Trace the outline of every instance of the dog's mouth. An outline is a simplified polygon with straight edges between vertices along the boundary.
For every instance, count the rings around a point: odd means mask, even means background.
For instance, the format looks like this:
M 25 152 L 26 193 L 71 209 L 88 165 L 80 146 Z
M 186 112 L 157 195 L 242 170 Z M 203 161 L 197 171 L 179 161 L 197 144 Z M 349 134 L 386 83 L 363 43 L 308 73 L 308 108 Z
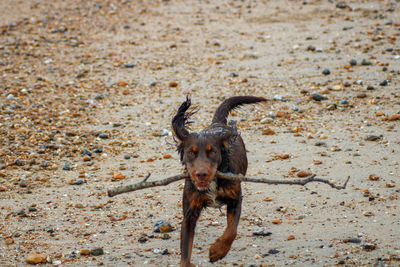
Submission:
M 208 181 L 195 181 L 194 183 L 197 189 L 201 191 L 203 191 L 207 190 L 210 184 L 210 182 Z

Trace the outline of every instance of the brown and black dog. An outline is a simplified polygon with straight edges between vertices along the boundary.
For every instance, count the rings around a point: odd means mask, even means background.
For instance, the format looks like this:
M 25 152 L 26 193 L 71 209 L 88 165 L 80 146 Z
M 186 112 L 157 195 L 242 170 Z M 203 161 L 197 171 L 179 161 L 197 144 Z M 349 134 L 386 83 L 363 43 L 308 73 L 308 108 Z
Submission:
M 186 101 L 182 103 L 172 121 L 172 125 L 175 135 L 179 141 L 177 149 L 180 155 L 181 161 L 189 175 L 185 182 L 183 194 L 183 219 L 181 231 L 181 266 L 193 266 L 190 262 L 196 223 L 203 208 L 208 207 L 220 207 L 227 204 L 227 225 L 224 233 L 211 246 L 209 252 L 209 262 L 214 262 L 224 257 L 229 251 L 236 236 L 241 210 L 242 195 L 240 182 L 232 181 L 215 177 L 216 171 L 246 175 L 248 165 L 245 146 L 235 124 L 227 125 L 227 117 L 232 110 L 244 104 L 249 104 L 266 101 L 266 98 L 250 96 L 236 96 L 227 99 L 217 108 L 210 126 L 197 133 L 190 133 L 188 129 L 189 119 L 194 112 L 188 111 L 191 105 L 191 100 L 187 97 Z

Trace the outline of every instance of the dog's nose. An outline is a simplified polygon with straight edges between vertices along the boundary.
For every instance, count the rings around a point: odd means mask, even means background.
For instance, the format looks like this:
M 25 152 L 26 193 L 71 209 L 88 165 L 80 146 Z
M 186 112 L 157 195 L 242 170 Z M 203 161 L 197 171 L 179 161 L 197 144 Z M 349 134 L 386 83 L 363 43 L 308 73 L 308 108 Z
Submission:
M 195 173 L 198 179 L 201 180 L 206 180 L 206 179 L 208 175 L 207 171 L 201 170 L 197 170 L 199 171 L 195 171 L 197 172 Z

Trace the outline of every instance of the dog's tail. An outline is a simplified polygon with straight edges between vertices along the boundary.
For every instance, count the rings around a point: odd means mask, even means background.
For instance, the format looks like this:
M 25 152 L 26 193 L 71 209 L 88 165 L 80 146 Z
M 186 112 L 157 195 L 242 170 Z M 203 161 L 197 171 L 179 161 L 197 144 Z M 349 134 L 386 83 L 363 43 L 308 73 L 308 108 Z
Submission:
M 247 104 L 251 104 L 268 100 L 262 97 L 248 96 L 235 96 L 225 100 L 216 110 L 213 118 L 212 123 L 217 123 L 226 124 L 227 122 L 227 118 L 230 112 L 236 108 L 242 105 Z

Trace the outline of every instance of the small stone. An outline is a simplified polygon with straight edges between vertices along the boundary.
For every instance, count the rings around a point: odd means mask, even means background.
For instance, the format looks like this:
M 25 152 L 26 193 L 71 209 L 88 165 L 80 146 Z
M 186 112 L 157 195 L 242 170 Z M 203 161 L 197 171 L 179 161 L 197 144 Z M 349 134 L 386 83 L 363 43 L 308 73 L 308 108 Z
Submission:
M 171 238 L 172 237 L 168 234 L 164 233 L 165 234 L 162 234 L 160 238 L 164 240 L 167 240 Z
M 120 172 L 115 172 L 113 176 L 113 180 L 121 180 L 126 178 L 125 174 Z
M 264 130 L 263 128 L 263 135 L 274 135 L 275 133 L 275 131 L 269 128 L 265 128 Z
M 277 224 L 278 225 L 282 223 L 283 222 L 279 219 L 273 219 L 272 222 L 273 224 Z
M 86 161 L 91 161 L 91 157 L 87 155 L 86 154 L 83 158 L 83 161 L 88 162 Z
M 324 68 L 326 69 L 323 69 L 322 74 L 327 75 L 329 75 L 331 73 L 329 69 L 328 68 Z
M 29 207 L 28 210 L 29 212 L 33 212 L 37 211 L 37 208 L 33 206 Z
M 148 241 L 148 238 L 144 236 L 143 236 L 139 238 L 138 241 L 140 243 L 144 243 Z
M 238 74 L 234 72 L 232 72 L 228 75 L 231 77 L 238 77 Z
M 345 100 L 341 100 L 340 103 L 342 105 L 349 105 L 349 101 L 344 99 Z
M 330 111 L 336 110 L 337 109 L 337 105 L 333 103 L 334 104 L 329 104 L 326 109 Z
M 100 133 L 99 136 L 101 139 L 108 139 L 109 138 L 109 134 L 107 133 Z
M 70 171 L 71 170 L 71 166 L 70 165 L 68 162 L 65 162 L 63 168 L 62 169 L 66 171 Z
M 5 242 L 7 246 L 14 244 L 14 240 L 11 238 L 7 238 L 6 237 Z
M 400 120 L 400 114 L 393 114 L 389 119 L 389 121 L 393 121 Z
M 80 255 L 85 256 L 90 255 L 90 253 L 91 253 L 89 249 L 84 249 L 86 248 L 82 249 L 81 249 L 79 253 Z
M 352 243 L 361 243 L 361 239 L 357 238 L 350 238 L 346 240 L 347 242 Z
M 47 261 L 47 255 L 44 253 L 30 253 L 26 259 L 26 262 L 29 264 L 33 264 L 46 263 Z
M 367 90 L 371 91 L 374 90 L 379 89 L 377 87 L 372 85 L 368 85 L 367 88 Z
M 135 65 L 131 63 L 125 63 L 124 66 L 126 68 L 133 68 Z
M 153 249 L 153 252 L 156 254 L 166 255 L 169 254 L 168 249 L 160 249 L 157 248 Z
M 13 94 L 8 94 L 7 96 L 7 100 L 13 100 L 15 98 Z
M 327 97 L 317 93 L 312 93 L 311 96 L 313 100 L 318 101 L 326 100 L 328 99 Z
M 322 141 L 317 141 L 315 144 L 315 146 L 326 146 L 326 143 Z
M 84 180 L 80 179 L 76 181 L 72 184 L 77 185 L 82 185 L 84 182 Z
M 372 65 L 372 63 L 371 62 L 366 60 L 367 59 L 363 59 L 361 63 L 361 65 L 366 66 Z
M 100 100 L 105 98 L 104 94 L 96 94 L 94 98 L 97 100 Z
M 279 158 L 285 160 L 283 159 L 287 159 L 290 158 L 290 154 L 281 154 L 280 153 Z
M 17 214 L 18 215 L 25 215 L 25 210 L 22 209 L 18 211 Z
M 88 155 L 90 158 L 92 155 L 92 153 L 88 150 L 84 150 L 82 154 L 84 155 Z
M 157 221 L 154 227 L 153 231 L 157 233 L 167 233 L 173 231 L 174 229 L 171 225 L 171 224 L 163 220 Z
M 367 96 L 367 94 L 365 93 L 360 93 L 355 96 L 360 99 L 368 97 Z
M 268 252 L 268 254 L 274 255 L 272 254 L 278 254 L 280 251 L 276 249 L 270 249 Z
M 368 141 L 376 141 L 380 140 L 383 136 L 384 135 L 367 135 L 369 136 L 365 137 L 365 140 Z
M 363 80 L 357 80 L 356 83 L 358 85 L 362 85 L 363 84 Z
M 366 243 L 362 245 L 362 248 L 367 251 L 371 251 L 376 249 L 377 247 L 377 245 L 372 243 Z
M 288 241 L 296 239 L 295 238 L 295 236 L 293 235 L 289 235 L 287 239 Z
M 26 180 L 21 180 L 19 185 L 20 185 L 21 188 L 26 188 L 28 184 L 28 181 Z
M 103 248 L 95 248 L 97 249 L 93 249 L 90 251 L 90 255 L 95 256 L 103 255 L 104 253 Z
M 272 233 L 266 230 L 268 229 L 265 228 L 261 228 L 254 230 L 252 234 L 255 236 L 268 236 L 272 235 Z
M 356 66 L 357 64 L 357 60 L 353 59 L 351 59 L 349 63 L 350 63 L 351 66 Z
M 99 154 L 103 152 L 103 148 L 99 147 L 97 149 L 96 147 L 93 151 L 94 153 L 98 153 Z
M 302 178 L 307 177 L 313 174 L 309 171 L 301 170 L 303 171 L 301 171 L 297 173 L 297 177 L 298 177 Z
M 369 175 L 369 178 L 368 176 L 369 180 L 373 181 L 377 181 L 381 179 L 382 178 L 376 175 L 373 174 Z
M 379 85 L 382 86 L 387 86 L 388 84 L 388 80 L 383 80 L 382 83 L 381 81 Z
M 129 159 L 132 157 L 128 154 L 126 154 L 125 156 L 124 154 L 124 159 L 128 160 Z
M 169 87 L 178 87 L 178 83 L 174 81 L 172 81 L 169 83 Z

